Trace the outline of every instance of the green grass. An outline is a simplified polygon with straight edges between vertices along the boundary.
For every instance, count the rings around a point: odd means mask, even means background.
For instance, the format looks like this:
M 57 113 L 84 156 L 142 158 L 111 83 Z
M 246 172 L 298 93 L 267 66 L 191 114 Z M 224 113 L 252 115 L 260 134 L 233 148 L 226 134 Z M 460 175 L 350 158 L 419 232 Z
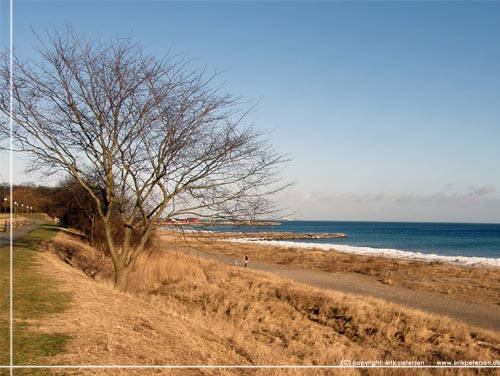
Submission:
M 60 229 L 56 226 L 46 224 L 14 243 L 13 254 L 13 359 L 14 365 L 44 365 L 43 358 L 53 356 L 63 351 L 65 344 L 70 337 L 65 334 L 54 333 L 46 334 L 36 333 L 33 326 L 27 320 L 43 320 L 46 316 L 65 310 L 70 302 L 70 296 L 57 290 L 57 284 L 50 276 L 42 274 L 36 267 L 37 248 L 40 242 L 51 238 Z M 9 324 L 10 300 L 9 275 L 9 247 L 0 248 L 0 365 L 10 365 L 9 340 L 10 335 Z M 37 369 L 14 370 L 14 375 L 40 375 L 49 374 L 49 370 Z M 9 374 L 9 370 L 0 370 L 0 375 Z

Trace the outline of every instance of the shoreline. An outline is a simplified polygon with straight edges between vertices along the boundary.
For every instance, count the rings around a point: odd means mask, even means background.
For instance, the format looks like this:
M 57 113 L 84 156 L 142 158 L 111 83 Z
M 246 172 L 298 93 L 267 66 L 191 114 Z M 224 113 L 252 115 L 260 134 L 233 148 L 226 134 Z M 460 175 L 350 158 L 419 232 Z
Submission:
M 257 244 L 269 246 L 299 249 L 308 250 L 335 251 L 348 254 L 381 257 L 389 259 L 399 259 L 411 261 L 419 261 L 429 263 L 437 263 L 441 262 L 447 264 L 457 266 L 483 268 L 500 268 L 500 258 L 492 258 L 468 256 L 450 256 L 440 255 L 433 253 L 425 253 L 386 248 L 381 249 L 377 248 L 335 244 L 297 242 L 278 240 L 257 239 L 256 238 L 235 238 L 223 239 L 228 242 L 244 244 Z
M 318 221 L 298 222 L 283 222 L 280 228 L 273 227 L 253 228 L 205 228 L 212 231 L 214 237 L 218 236 L 224 239 L 235 238 L 243 240 L 247 239 L 253 242 L 262 241 L 274 241 L 264 244 L 282 247 L 288 247 L 310 249 L 314 248 L 324 251 L 335 249 L 345 253 L 411 260 L 418 260 L 428 263 L 441 262 L 453 265 L 472 267 L 500 268 L 500 228 L 496 225 L 458 223 L 454 224 L 398 222 L 383 224 L 386 222 L 353 222 L 349 225 L 345 222 Z M 337 233 L 347 234 L 346 239 L 334 240 Z M 280 243 L 273 243 L 276 241 L 289 241 L 294 244 Z
M 164 234 L 160 241 L 174 242 L 187 240 L 187 246 L 196 251 L 229 256 L 234 264 L 248 255 L 250 259 L 250 265 L 257 261 L 315 271 L 323 271 L 329 273 L 346 273 L 354 276 L 364 275 L 378 284 L 401 287 L 411 290 L 425 291 L 465 301 L 490 304 L 496 307 L 500 305 L 498 298 L 500 291 L 500 267 L 483 262 L 477 259 L 467 259 L 468 263 L 457 262 L 455 257 L 448 263 L 443 259 L 417 259 L 413 253 L 410 257 L 398 257 L 393 253 L 388 257 L 373 249 L 363 253 L 343 252 L 332 249 L 341 247 L 331 245 L 332 251 L 325 251 L 316 247 L 310 243 L 271 241 L 254 241 L 233 239 L 228 235 L 208 233 L 184 235 L 174 232 Z
M 375 247 L 328 243 L 317 243 L 313 240 L 346 238 L 349 236 L 344 233 L 297 233 L 273 231 L 259 232 L 223 232 L 191 229 L 189 230 L 178 230 L 184 233 L 188 233 L 196 237 L 240 244 L 250 244 L 310 251 L 317 250 L 325 252 L 336 251 L 341 253 L 364 256 L 381 257 L 387 259 L 414 261 L 424 262 L 428 264 L 441 263 L 453 266 L 481 268 L 488 268 L 500 269 L 500 258 L 490 257 L 439 254 L 435 252 L 415 251 L 404 250 L 393 248 L 375 248 Z M 302 242 L 299 240 L 311 240 L 311 242 Z M 170 230 L 165 227 L 164 230 Z
M 347 234 L 343 233 L 303 233 L 281 232 L 270 232 L 238 233 L 231 233 L 223 232 L 224 236 L 230 236 L 237 239 L 253 241 L 253 242 L 260 241 L 276 241 L 299 240 L 303 240 L 328 239 L 347 238 Z

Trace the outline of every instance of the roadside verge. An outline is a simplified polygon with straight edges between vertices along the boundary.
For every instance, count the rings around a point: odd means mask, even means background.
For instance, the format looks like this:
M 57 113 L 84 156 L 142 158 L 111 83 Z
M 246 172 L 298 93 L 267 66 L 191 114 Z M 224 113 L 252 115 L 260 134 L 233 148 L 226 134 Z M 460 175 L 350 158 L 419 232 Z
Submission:
M 12 343 L 13 365 L 43 365 L 45 357 L 53 356 L 63 351 L 65 343 L 71 337 L 61 333 L 37 333 L 37 324 L 50 315 L 64 311 L 68 307 L 71 300 L 70 295 L 59 291 L 56 281 L 50 276 L 40 271 L 38 267 L 39 244 L 53 237 L 59 230 L 59 226 L 44 224 L 21 238 L 17 239 L 13 245 L 13 267 L 12 290 L 13 294 L 12 317 Z M 0 248 L 0 355 L 1 375 L 9 375 L 10 355 L 10 292 L 10 251 L 8 246 Z M 31 374 L 30 375 L 44 374 L 45 371 L 33 369 L 25 370 L 14 370 L 15 375 Z

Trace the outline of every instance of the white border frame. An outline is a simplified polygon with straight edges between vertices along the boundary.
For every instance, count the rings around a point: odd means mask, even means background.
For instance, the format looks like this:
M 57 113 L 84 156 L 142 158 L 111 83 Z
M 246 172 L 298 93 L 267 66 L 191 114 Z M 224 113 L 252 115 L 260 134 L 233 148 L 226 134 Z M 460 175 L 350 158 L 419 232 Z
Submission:
M 360 366 L 330 365 L 317 366 L 267 365 L 259 365 L 255 366 L 247 365 L 153 365 L 149 366 L 133 365 L 59 365 L 55 366 L 31 365 L 14 365 L 13 360 L 13 254 L 13 232 L 12 225 L 9 229 L 10 234 L 9 257 L 10 258 L 9 271 L 10 282 L 9 317 L 10 322 L 9 329 L 9 365 L 0 365 L 0 369 L 9 369 L 12 376 L 14 369 L 104 369 L 213 369 L 408 369 L 454 369 L 458 368 L 475 369 L 496 369 L 500 368 L 499 366 L 490 365 L 480 366 L 389 366 Z M 10 66 L 9 89 L 10 93 L 9 112 L 12 115 L 13 105 L 13 4 L 14 0 L 9 0 L 9 62 Z M 10 202 L 12 202 L 13 190 L 13 150 L 12 146 L 13 138 L 13 119 L 10 115 L 9 120 L 10 131 L 9 158 L 9 197 Z M 12 206 L 11 204 L 9 216 L 12 224 Z

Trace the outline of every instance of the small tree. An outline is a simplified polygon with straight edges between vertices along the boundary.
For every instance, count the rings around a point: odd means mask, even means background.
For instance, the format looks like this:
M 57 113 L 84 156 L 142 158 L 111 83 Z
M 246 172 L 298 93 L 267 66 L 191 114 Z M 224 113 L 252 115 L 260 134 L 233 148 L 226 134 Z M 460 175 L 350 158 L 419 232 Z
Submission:
M 116 288 L 126 289 L 127 276 L 157 226 L 158 217 L 169 218 L 180 215 L 223 218 L 254 218 L 272 212 L 269 195 L 283 188 L 277 177 L 278 168 L 285 158 L 275 153 L 264 136 L 245 123 L 248 113 L 241 110 L 238 100 L 221 92 L 221 87 L 215 84 L 217 74 L 206 78 L 205 72 L 189 71 L 187 62 L 170 56 L 161 59 L 146 55 L 129 39 L 105 42 L 83 38 L 70 29 L 64 33 L 48 33 L 45 43 L 40 38 L 39 59 L 32 62 L 15 57 L 13 73 L 13 111 L 9 115 L 9 66 L 5 58 L 1 73 L 0 105 L 2 113 L 12 116 L 14 123 L 13 129 L 14 149 L 29 153 L 33 158 L 32 169 L 51 175 L 59 170 L 67 173 L 85 189 L 94 201 L 106 236 L 108 250 L 114 263 Z M 113 217 L 117 212 L 120 218 L 120 237 L 114 236 Z M 4 122 L 3 131 L 8 132 Z

